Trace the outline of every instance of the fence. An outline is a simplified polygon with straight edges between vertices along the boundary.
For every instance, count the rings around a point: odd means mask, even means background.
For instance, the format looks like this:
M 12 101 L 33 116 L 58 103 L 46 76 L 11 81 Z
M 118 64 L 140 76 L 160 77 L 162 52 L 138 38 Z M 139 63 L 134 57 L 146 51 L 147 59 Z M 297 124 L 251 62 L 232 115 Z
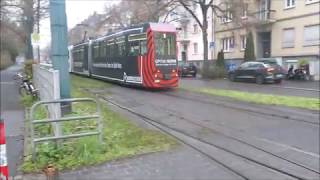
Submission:
M 59 70 L 53 70 L 51 64 L 41 64 L 39 65 L 33 65 L 33 82 L 35 86 L 38 90 L 41 101 L 37 102 L 31 107 L 29 116 L 30 122 L 30 127 L 32 151 L 32 159 L 35 160 L 35 152 L 36 144 L 40 142 L 53 140 L 56 141 L 62 139 L 75 138 L 79 137 L 86 136 L 98 135 L 100 143 L 102 143 L 102 128 L 100 108 L 99 104 L 96 99 L 87 98 L 60 99 Z M 61 112 L 61 103 L 84 102 L 94 102 L 96 105 L 96 112 L 91 115 L 74 116 L 62 117 Z M 61 122 L 77 120 L 84 120 L 87 119 L 97 119 L 97 126 L 95 131 L 91 132 L 86 132 L 74 134 L 63 135 Z M 55 136 L 49 137 L 35 137 L 34 126 L 37 124 L 44 124 L 47 123 L 52 123 L 53 131 Z M 48 111 L 48 117 L 45 119 L 34 119 L 34 113 L 36 108 L 40 106 L 40 105 L 44 105 Z
M 59 71 L 57 70 L 51 69 L 53 68 L 49 65 L 45 64 L 41 64 L 39 65 L 35 64 L 34 66 L 33 64 L 33 82 L 35 86 L 38 90 L 40 99 L 43 101 L 47 101 L 56 100 L 60 99 L 60 92 L 59 75 Z M 61 115 L 61 111 L 60 104 L 52 104 L 48 105 L 49 116 L 52 118 L 59 118 Z
M 54 70 L 50 65 L 44 64 L 34 64 L 33 67 L 33 83 L 37 90 L 38 89 L 39 96 L 41 101 L 48 101 L 59 100 L 60 98 L 60 91 L 59 76 L 59 72 L 58 70 Z M 60 103 L 56 103 L 52 104 L 46 104 L 46 110 L 47 108 L 49 118 L 56 119 L 60 118 L 61 116 L 61 107 Z M 52 126 L 54 131 L 54 134 L 61 134 L 61 130 L 60 125 L 58 122 L 52 122 Z
M 36 103 L 31 107 L 30 114 L 31 139 L 32 151 L 32 159 L 34 162 L 36 154 L 35 147 L 36 149 L 36 143 L 47 141 L 57 140 L 64 139 L 81 137 L 85 136 L 89 136 L 98 135 L 99 139 L 99 141 L 102 145 L 102 130 L 101 113 L 99 104 L 96 99 L 88 98 L 75 98 L 71 99 L 54 100 L 50 101 L 40 101 Z M 84 115 L 80 116 L 80 115 L 76 116 L 56 118 L 40 119 L 34 119 L 34 113 L 36 108 L 41 105 L 55 104 L 59 104 L 65 102 L 71 103 L 74 102 L 83 102 L 85 101 L 94 102 L 96 105 L 96 112 L 91 115 Z M 58 127 L 57 132 L 54 133 L 54 136 L 50 137 L 39 137 L 35 138 L 34 126 L 35 124 L 56 123 L 68 121 L 79 120 L 84 120 L 86 119 L 96 119 L 97 126 L 95 131 L 78 133 L 79 134 L 72 134 L 64 135 L 61 131 L 60 126 L 56 126 Z

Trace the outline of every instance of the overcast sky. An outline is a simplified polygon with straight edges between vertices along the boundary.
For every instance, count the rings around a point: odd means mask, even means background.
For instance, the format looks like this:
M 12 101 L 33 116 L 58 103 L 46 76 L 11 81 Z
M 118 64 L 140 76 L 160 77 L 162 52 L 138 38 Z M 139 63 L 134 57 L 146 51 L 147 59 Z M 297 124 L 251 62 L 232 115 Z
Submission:
M 113 2 L 101 0 L 66 0 L 66 9 L 67 17 L 68 29 L 70 29 L 85 19 L 91 14 L 92 14 L 96 11 L 98 13 L 102 13 L 106 4 L 108 3 L 109 4 Z M 40 35 L 41 41 L 40 39 L 40 44 L 41 48 L 45 48 L 50 42 L 50 23 L 49 19 L 47 19 L 41 22 Z

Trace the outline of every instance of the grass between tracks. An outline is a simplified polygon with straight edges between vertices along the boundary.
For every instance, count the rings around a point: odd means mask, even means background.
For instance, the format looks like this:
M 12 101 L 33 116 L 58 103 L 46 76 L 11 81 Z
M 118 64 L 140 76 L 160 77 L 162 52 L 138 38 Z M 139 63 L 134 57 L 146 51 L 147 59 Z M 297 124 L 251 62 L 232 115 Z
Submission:
M 230 98 L 242 101 L 253 103 L 269 105 L 278 105 L 290 107 L 301 108 L 313 110 L 319 110 L 320 108 L 320 100 L 315 98 L 311 98 L 297 97 L 289 96 L 273 95 L 257 93 L 252 93 L 232 90 L 228 90 L 209 88 L 196 88 L 198 89 L 192 88 L 182 87 L 183 90 L 210 95 L 217 96 L 221 96 Z
M 76 139 L 70 139 L 63 141 L 62 145 L 58 148 L 51 142 L 42 143 L 37 146 L 37 157 L 35 162 L 31 162 L 31 155 L 26 156 L 21 167 L 22 171 L 26 173 L 35 172 L 40 172 L 45 166 L 50 165 L 57 167 L 61 170 L 70 169 L 74 169 L 82 166 L 93 165 L 116 159 L 133 156 L 134 155 L 166 150 L 177 143 L 171 138 L 156 131 L 149 130 L 140 128 L 133 124 L 123 117 L 109 109 L 105 104 L 100 101 L 103 125 L 103 140 L 104 144 L 100 144 L 96 136 L 90 137 L 84 137 Z M 92 95 L 83 90 L 83 88 L 102 89 L 110 87 L 110 84 L 100 81 L 72 75 L 71 78 L 71 91 L 72 97 L 92 97 Z M 96 124 L 94 120 L 81 120 L 74 122 L 62 122 L 63 129 L 62 130 L 64 134 L 74 133 L 78 133 L 89 130 L 95 130 Z M 88 103 L 74 103 L 72 107 L 73 115 L 81 115 L 93 113 L 96 105 Z M 35 132 L 42 137 L 51 135 L 53 134 L 51 125 L 35 126 Z M 46 112 L 44 108 L 37 108 L 35 115 L 35 119 L 42 119 L 46 117 Z M 31 106 L 30 99 L 23 97 L 24 105 Z

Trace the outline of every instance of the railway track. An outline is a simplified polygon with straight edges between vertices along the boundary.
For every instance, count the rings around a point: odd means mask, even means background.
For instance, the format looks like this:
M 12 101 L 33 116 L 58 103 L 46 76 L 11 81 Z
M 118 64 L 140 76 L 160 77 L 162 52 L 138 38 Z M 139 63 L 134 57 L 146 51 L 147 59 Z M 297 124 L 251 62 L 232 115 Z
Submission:
M 254 114 L 272 117 L 275 117 L 283 119 L 288 120 L 305 123 L 318 126 L 320 125 L 320 122 L 314 122 L 298 118 L 292 117 L 285 115 L 281 115 L 273 113 L 265 112 L 254 109 L 254 110 L 252 109 L 240 107 L 236 107 L 231 105 L 229 105 L 220 101 L 210 101 L 202 100 L 198 98 L 194 98 L 186 96 L 183 96 L 166 92 L 163 92 L 160 94 L 164 95 L 177 98 L 186 100 L 199 102 L 207 104 L 216 105 L 227 108 L 233 109 L 238 111 L 247 112 Z
M 265 153 L 282 160 L 286 161 L 295 165 L 300 166 L 300 167 L 316 173 L 320 175 L 320 170 L 318 170 L 308 167 L 304 165 L 281 156 L 266 150 L 260 147 L 234 136 L 226 134 L 221 131 L 209 127 L 201 124 L 197 121 L 193 121 L 189 119 L 178 115 L 178 116 L 171 113 L 169 114 L 172 116 L 178 117 L 176 118 L 179 120 L 181 120 L 191 124 L 199 127 L 210 131 L 211 133 L 216 134 L 220 136 L 222 136 L 226 138 L 231 139 L 245 145 L 260 151 Z
M 105 97 L 98 95 L 98 97 L 115 106 L 119 108 L 127 111 L 141 118 L 145 122 L 155 127 L 161 131 L 175 138 L 184 144 L 204 155 L 210 159 L 216 162 L 234 174 L 238 176 L 243 179 L 250 179 L 245 175 L 232 168 L 226 164 L 220 161 L 196 147 L 170 132 L 171 131 L 179 133 L 185 136 L 205 144 L 218 149 L 222 151 L 233 155 L 255 164 L 290 177 L 294 179 L 308 179 L 301 176 L 284 170 L 256 160 L 250 157 L 240 154 L 236 152 L 203 139 L 195 136 L 191 134 L 176 128 L 171 127 L 164 123 L 160 122 L 134 110 L 119 104 Z M 305 166 L 284 158 L 262 149 L 240 139 L 224 134 L 219 134 L 231 139 L 232 139 L 251 147 L 273 156 L 304 169 L 310 171 L 319 175 L 319 172 L 311 168 Z M 197 124 L 193 122 L 189 122 L 196 126 L 208 128 L 200 124 Z M 211 129 L 213 132 L 217 130 Z M 191 121 L 187 120 L 183 119 L 186 121 Z M 169 131 L 165 129 L 171 130 Z

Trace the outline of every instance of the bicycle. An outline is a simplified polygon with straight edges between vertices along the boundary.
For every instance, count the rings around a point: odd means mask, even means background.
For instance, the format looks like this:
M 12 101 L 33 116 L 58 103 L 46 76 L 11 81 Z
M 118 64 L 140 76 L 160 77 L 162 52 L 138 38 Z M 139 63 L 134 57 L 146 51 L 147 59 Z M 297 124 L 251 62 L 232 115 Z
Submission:
M 27 78 L 27 76 L 22 73 L 17 73 L 14 78 L 16 80 L 20 80 L 19 93 L 22 96 L 29 95 L 33 96 L 33 98 L 37 99 L 38 97 L 38 90 L 33 86 L 32 81 Z

